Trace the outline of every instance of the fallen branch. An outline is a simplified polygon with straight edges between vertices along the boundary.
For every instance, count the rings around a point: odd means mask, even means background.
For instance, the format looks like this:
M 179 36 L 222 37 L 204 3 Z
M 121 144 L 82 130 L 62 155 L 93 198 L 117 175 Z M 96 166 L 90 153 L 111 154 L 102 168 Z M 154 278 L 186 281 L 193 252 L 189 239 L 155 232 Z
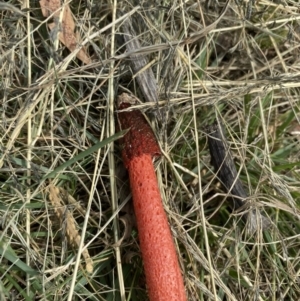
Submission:
M 226 140 L 225 134 L 218 124 L 214 124 L 207 128 L 208 140 L 212 163 L 217 173 L 218 178 L 231 196 L 233 200 L 233 209 L 243 211 L 242 217 L 248 226 L 248 230 L 252 233 L 261 228 L 266 229 L 270 224 L 266 217 L 262 216 L 259 210 L 250 208 L 250 200 L 239 177 Z
M 157 84 L 152 70 L 150 66 L 148 66 L 148 61 L 145 55 L 141 54 L 130 54 L 131 63 L 134 74 L 137 78 L 138 83 L 145 100 L 145 101 L 150 102 L 158 102 Z M 141 48 L 141 46 L 131 23 L 131 19 L 129 18 L 125 20 L 122 26 L 123 33 L 123 37 L 125 42 L 127 52 L 130 53 Z

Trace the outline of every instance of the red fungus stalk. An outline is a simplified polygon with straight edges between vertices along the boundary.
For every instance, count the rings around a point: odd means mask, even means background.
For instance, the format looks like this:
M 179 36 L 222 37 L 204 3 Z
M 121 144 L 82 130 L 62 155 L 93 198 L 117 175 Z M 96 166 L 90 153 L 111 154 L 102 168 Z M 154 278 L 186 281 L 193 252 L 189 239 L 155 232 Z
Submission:
M 125 166 L 128 169 L 134 207 L 138 228 L 140 245 L 144 266 L 149 297 L 151 301 L 186 301 L 186 296 L 183 281 L 173 240 L 166 215 L 162 205 L 162 201 L 152 160 L 152 158 L 160 155 L 160 150 L 151 128 L 140 111 L 134 109 L 133 111 L 121 112 L 118 115 L 120 129 L 130 129 L 128 133 L 122 138 L 122 155 Z M 124 93 L 118 97 L 119 110 L 131 107 L 132 99 L 128 94 Z

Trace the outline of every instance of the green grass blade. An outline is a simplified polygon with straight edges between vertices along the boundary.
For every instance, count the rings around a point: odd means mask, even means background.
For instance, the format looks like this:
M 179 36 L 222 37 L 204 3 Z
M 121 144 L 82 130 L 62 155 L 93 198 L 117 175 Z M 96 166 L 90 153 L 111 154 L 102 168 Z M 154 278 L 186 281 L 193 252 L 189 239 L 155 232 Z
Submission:
M 43 177 L 44 180 L 49 178 L 53 178 L 60 172 L 74 163 L 82 159 L 87 156 L 91 155 L 94 152 L 112 142 L 119 139 L 119 138 L 123 137 L 127 130 L 124 130 L 104 140 L 97 143 L 91 147 L 84 151 L 80 153 L 76 156 L 65 162 L 54 170 L 48 174 Z
M 35 270 L 30 267 L 26 264 L 18 257 L 10 246 L 5 244 L 4 242 L 0 242 L 0 255 L 2 256 L 12 263 L 21 270 L 25 273 L 29 274 L 30 275 L 38 275 L 39 273 Z

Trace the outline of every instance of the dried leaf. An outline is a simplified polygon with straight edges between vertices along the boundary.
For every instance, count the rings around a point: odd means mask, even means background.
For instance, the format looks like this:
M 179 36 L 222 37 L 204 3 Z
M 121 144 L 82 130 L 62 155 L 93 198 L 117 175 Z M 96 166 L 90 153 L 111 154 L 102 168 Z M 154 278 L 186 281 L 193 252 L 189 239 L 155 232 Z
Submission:
M 59 39 L 71 52 L 75 50 L 78 44 L 78 39 L 75 33 L 75 23 L 73 18 L 72 13 L 68 4 L 65 5 L 61 24 L 58 24 L 58 22 L 62 7 L 60 0 L 40 0 L 40 4 L 43 16 L 45 17 L 53 16 L 55 22 L 48 24 L 49 30 L 54 31 L 58 25 L 61 27 L 61 31 L 59 34 Z M 85 49 L 81 48 L 77 54 L 77 58 L 81 60 L 83 63 L 87 64 L 91 63 L 91 59 L 87 54 Z

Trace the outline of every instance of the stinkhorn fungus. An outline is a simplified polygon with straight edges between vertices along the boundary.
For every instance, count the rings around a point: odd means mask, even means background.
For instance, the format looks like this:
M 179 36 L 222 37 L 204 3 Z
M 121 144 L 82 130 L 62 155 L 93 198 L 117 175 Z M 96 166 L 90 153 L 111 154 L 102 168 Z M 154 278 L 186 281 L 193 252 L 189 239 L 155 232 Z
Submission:
M 183 281 L 175 247 L 169 226 L 166 214 L 163 208 L 162 201 L 153 164 L 152 159 L 160 155 L 160 150 L 153 132 L 143 115 L 139 110 L 119 112 L 118 117 L 119 127 L 122 129 L 130 129 L 121 140 L 122 155 L 125 166 L 128 170 L 133 201 L 139 236 L 140 245 L 144 266 L 147 287 L 150 301 L 186 301 L 186 296 Z M 132 97 L 123 92 L 118 98 L 118 109 L 122 110 L 130 107 L 132 103 Z

